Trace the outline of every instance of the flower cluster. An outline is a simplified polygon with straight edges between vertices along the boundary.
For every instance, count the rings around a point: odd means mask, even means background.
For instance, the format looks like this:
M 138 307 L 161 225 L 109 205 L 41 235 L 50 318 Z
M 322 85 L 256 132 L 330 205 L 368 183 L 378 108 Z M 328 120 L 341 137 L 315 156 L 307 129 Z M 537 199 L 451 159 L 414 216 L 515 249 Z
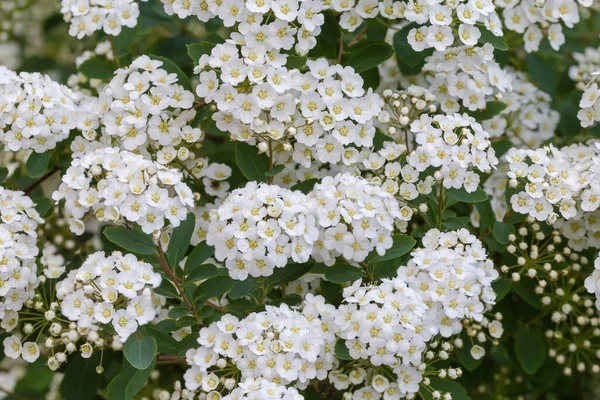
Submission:
M 312 202 L 311 207 L 319 231 L 319 235 L 314 247 L 313 256 L 316 260 L 332 266 L 335 262 L 335 258 L 340 256 L 348 261 L 363 262 L 371 251 L 376 251 L 380 256 L 393 246 L 392 235 L 395 228 L 394 223 L 398 220 L 406 222 L 410 220 L 412 213 L 411 208 L 402 212 L 398 201 L 378 183 L 348 174 L 339 174 L 334 177 L 328 176 L 315 185 L 309 196 Z
M 178 155 L 186 161 L 189 156 L 189 150 L 185 146 L 199 141 L 204 135 L 199 128 L 192 128 L 189 124 L 194 118 L 196 114 L 194 110 L 189 110 L 194 102 L 194 95 L 177 83 L 177 75 L 162 68 L 163 62 L 146 56 L 141 56 L 132 61 L 130 66 L 116 71 L 114 77 L 104 88 L 100 94 L 98 107 L 101 111 L 98 115 L 103 134 L 109 136 L 117 147 L 130 151 L 151 151 L 156 153 L 154 159 L 161 164 L 166 164 L 177 159 Z M 181 145 L 180 150 L 175 148 Z
M 356 162 L 359 153 L 356 148 L 372 146 L 375 130 L 372 120 L 381 112 L 381 101 L 379 96 L 363 88 L 364 80 L 352 68 L 339 65 L 330 65 L 326 59 L 308 60 L 308 72 L 285 68 L 287 55 L 248 47 L 249 40 L 246 36 L 246 45 L 241 45 L 241 53 L 236 45 L 229 43 L 216 45 L 210 53 L 201 56 L 197 70 L 200 82 L 195 92 L 206 102 L 216 105 L 217 111 L 212 117 L 219 129 L 229 133 L 234 140 L 256 143 L 261 151 L 270 153 L 277 144 L 285 151 L 293 150 L 290 142 L 294 138 L 293 161 L 305 167 L 310 167 L 314 159 L 320 162 L 333 164 L 342 160 L 346 163 Z M 278 38 L 277 43 L 286 43 Z
M 576 83 L 576 87 L 584 92 L 580 101 L 580 110 L 577 116 L 581 122 L 582 127 L 588 127 L 600 120 L 600 103 L 597 101 L 600 95 L 598 75 L 600 72 L 600 49 L 591 47 L 586 47 L 583 53 L 573 53 L 573 57 L 577 63 L 570 66 L 568 72 L 570 79 Z
M 512 80 L 512 89 L 503 94 L 501 101 L 507 107 L 493 118 L 483 121 L 482 125 L 492 138 L 504 136 L 520 146 L 531 148 L 536 148 L 540 146 L 554 134 L 561 115 L 556 111 L 551 109 L 551 97 L 526 79 L 523 73 L 509 70 L 509 75 Z
M 164 302 L 164 298 L 153 293 L 152 289 L 158 287 L 161 282 L 161 276 L 153 271 L 152 265 L 137 260 L 135 256 L 129 254 L 125 255 L 115 251 L 111 256 L 105 256 L 104 252 L 97 252 L 90 255 L 78 269 L 69 272 L 66 278 L 56 284 L 57 296 L 61 301 L 60 309 L 63 316 L 83 327 L 93 329 L 104 324 L 111 324 L 122 343 L 141 326 L 153 321 Z
M 68 88 L 53 81 L 50 77 L 36 73 L 23 73 L 18 74 L 0 65 L 0 141 L 11 151 L 17 151 L 21 149 L 31 149 L 39 153 L 52 149 L 61 141 L 68 137 L 70 131 L 78 126 L 77 107 L 77 101 L 74 95 Z
M 284 268 L 291 259 L 298 264 L 307 262 L 313 250 L 313 245 L 319 236 L 312 210 L 306 195 L 273 185 L 250 182 L 243 188 L 234 190 L 224 202 L 215 210 L 216 218 L 209 223 L 206 243 L 215 247 L 215 258 L 219 261 L 224 261 L 229 273 L 234 279 L 245 280 L 249 275 L 255 277 L 272 275 L 274 268 Z
M 0 187 L 0 313 L 0 326 L 7 331 L 12 331 L 16 326 L 19 320 L 18 312 L 22 309 L 24 303 L 32 298 L 39 283 L 37 275 L 38 269 L 35 260 L 39 252 L 36 243 L 38 225 L 44 222 L 35 209 L 33 201 L 22 192 L 8 190 Z
M 420 295 L 428 307 L 423 318 L 428 322 L 427 326 L 432 332 L 437 333 L 446 338 L 459 333 L 462 329 L 462 320 L 466 319 L 480 322 L 484 320 L 484 315 L 495 303 L 496 295 L 491 284 L 499 276 L 491 260 L 487 258 L 487 252 L 482 243 L 465 228 L 457 231 L 441 232 L 435 228 L 427 232 L 423 239 L 423 247 L 412 252 L 408 265 L 398 268 L 398 279 Z
M 144 232 L 149 233 L 162 229 L 168 221 L 174 226 L 179 226 L 180 222 L 185 219 L 188 211 L 194 204 L 194 195 L 188 186 L 182 182 L 182 174 L 179 170 L 167 168 L 159 163 L 151 161 L 140 155 L 110 147 L 102 147 L 85 153 L 80 158 L 75 158 L 62 178 L 62 182 L 58 190 L 53 193 L 53 199 L 58 202 L 64 199 L 65 203 L 64 212 L 69 218 L 69 224 L 72 231 L 77 234 L 83 234 L 85 227 L 83 220 L 86 213 L 91 210 L 98 221 L 105 221 L 138 223 Z
M 596 308 L 600 309 L 600 257 L 597 257 L 594 262 L 594 269 L 591 275 L 585 279 L 585 287 L 588 292 L 596 296 Z
M 595 77 L 585 86 L 582 97 L 579 104 L 580 110 L 577 115 L 581 123 L 581 126 L 585 128 L 593 125 L 600 120 L 600 89 L 598 81 Z
M 239 383 L 234 379 L 224 382 L 225 389 L 243 392 L 245 380 L 264 379 L 286 385 L 293 383 L 299 388 L 305 388 L 312 379 L 324 380 L 334 365 L 334 350 L 336 338 L 333 321 L 334 306 L 325 303 L 324 297 L 308 294 L 301 311 L 290 309 L 285 303 L 277 307 L 267 305 L 265 311 L 251 314 L 241 320 L 234 316 L 226 314 L 218 321 L 200 330 L 199 348 L 187 350 L 186 359 L 190 367 L 184 375 L 185 385 L 188 390 L 205 392 L 222 391 L 219 375 L 226 371 L 225 366 L 234 366 L 241 376 Z
M 523 35 L 524 41 L 524 47 L 527 52 L 534 52 L 538 50 L 541 42 L 545 35 L 553 49 L 557 51 L 565 42 L 562 24 L 569 28 L 580 22 L 580 16 L 579 7 L 591 7 L 594 0 L 570 0 L 548 1 L 510 0 L 493 0 L 496 7 L 503 8 L 502 15 L 506 28 Z
M 463 46 L 450 48 L 442 52 L 435 52 L 427 58 L 422 70 L 423 74 L 419 75 L 416 84 L 426 87 L 435 94 L 442 110 L 448 113 L 459 111 L 461 105 L 472 111 L 485 109 L 488 101 L 494 101 L 508 91 L 512 91 L 512 79 L 509 73 L 501 68 L 499 64 L 495 61 L 493 47 L 487 42 L 483 47 Z M 411 81 L 411 77 L 403 79 Z
M 61 12 L 65 21 L 70 22 L 69 34 L 80 39 L 86 36 L 90 36 L 96 31 L 102 30 L 108 35 L 115 36 L 119 35 L 124 27 L 132 28 L 136 26 L 140 12 L 138 0 L 112 0 L 108 1 L 88 0 L 61 0 Z
M 506 157 L 510 164 L 508 174 L 510 187 L 517 191 L 510 198 L 511 209 L 519 213 L 528 215 L 539 221 L 547 221 L 560 231 L 562 235 L 569 239 L 569 245 L 578 251 L 590 247 L 600 247 L 600 227 L 599 223 L 600 189 L 597 184 L 599 152 L 599 145 L 595 140 L 584 144 L 575 144 L 558 149 L 551 145 L 537 150 L 510 149 Z

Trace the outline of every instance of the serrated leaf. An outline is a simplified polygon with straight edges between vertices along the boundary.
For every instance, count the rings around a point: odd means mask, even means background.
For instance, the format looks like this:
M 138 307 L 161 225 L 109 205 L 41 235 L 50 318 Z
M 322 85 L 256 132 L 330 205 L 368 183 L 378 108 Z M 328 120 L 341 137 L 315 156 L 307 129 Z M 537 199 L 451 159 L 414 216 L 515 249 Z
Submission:
M 397 234 L 392 237 L 393 241 L 392 247 L 386 251 L 386 252 L 383 256 L 379 256 L 375 251 L 370 255 L 368 259 L 369 263 L 376 263 L 394 259 L 398 258 L 407 253 L 414 247 L 416 243 L 415 239 L 407 235 L 403 234 Z
M 144 370 L 150 366 L 155 357 L 157 349 L 157 345 L 155 339 L 152 337 L 141 337 L 137 334 L 131 334 L 125 343 L 124 348 L 124 355 L 128 362 L 135 368 L 139 370 Z
M 260 182 L 264 181 L 268 169 L 269 159 L 263 154 L 259 154 L 257 148 L 241 142 L 237 141 L 235 143 L 235 154 L 236 162 L 242 173 L 249 181 L 253 181 Z
M 32 152 L 27 160 L 26 164 L 26 168 L 29 176 L 35 178 L 39 177 L 44 174 L 47 169 L 51 159 L 51 154 L 50 150 L 43 153 Z
M 97 57 L 93 57 L 83 62 L 79 67 L 78 71 L 90 79 L 98 79 L 107 81 L 112 79 L 114 73 L 114 69 L 112 65 L 105 60 L 103 60 Z
M 103 234 L 109 241 L 126 250 L 143 255 L 153 255 L 157 254 L 157 248 L 151 237 L 138 230 L 130 230 L 123 227 L 116 226 L 105 228 Z
M 533 374 L 542 366 L 547 355 L 545 342 L 543 336 L 539 330 L 525 325 L 520 326 L 515 335 L 515 353 L 522 368 L 527 374 Z
M 173 230 L 166 253 L 166 258 L 168 263 L 172 268 L 176 267 L 184 256 L 189 246 L 191 238 L 194 232 L 195 226 L 195 216 L 193 213 L 189 213 L 184 221 L 181 221 L 180 225 Z
M 325 269 L 325 279 L 331 282 L 336 283 L 342 283 L 353 282 L 357 280 L 365 277 L 364 271 L 356 267 L 352 266 L 348 264 L 341 263 L 337 263 Z

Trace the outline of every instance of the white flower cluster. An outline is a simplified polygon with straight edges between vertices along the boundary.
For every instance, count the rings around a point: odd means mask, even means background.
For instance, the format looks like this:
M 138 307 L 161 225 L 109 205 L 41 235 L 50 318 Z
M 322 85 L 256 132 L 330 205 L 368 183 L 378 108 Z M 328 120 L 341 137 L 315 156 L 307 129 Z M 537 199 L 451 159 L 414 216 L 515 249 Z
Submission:
M 51 195 L 56 202 L 65 201 L 64 212 L 69 218 L 70 230 L 79 235 L 83 233 L 85 228 L 83 220 L 86 213 L 91 210 L 98 221 L 127 222 L 138 223 L 144 232 L 149 233 L 162 229 L 168 221 L 175 227 L 186 218 L 188 209 L 194 206 L 194 195 L 188 186 L 182 182 L 182 174 L 179 170 L 167 168 L 159 163 L 151 161 L 140 155 L 110 147 L 103 147 L 86 153 L 79 158 L 75 158 L 62 178 L 60 188 Z
M 412 365 L 419 365 L 426 350 L 426 343 L 433 337 L 434 331 L 423 318 L 428 307 L 417 292 L 407 286 L 406 282 L 399 278 L 385 279 L 377 286 L 361 286 L 360 280 L 343 290 L 344 304 L 340 305 L 334 315 L 334 320 L 339 329 L 339 337 L 343 339 L 351 357 L 355 359 L 368 359 L 371 365 L 376 367 L 384 365 L 391 367 L 397 376 L 401 397 L 418 392 L 422 374 Z
M 594 264 L 594 269 L 591 275 L 586 278 L 584 284 L 587 291 L 592 294 L 596 295 L 596 302 L 595 304 L 597 309 L 600 310 L 600 256 L 595 259 Z
M 241 320 L 227 313 L 219 321 L 201 329 L 198 341 L 200 348 L 187 350 L 186 359 L 190 367 L 184 375 L 185 385 L 188 390 L 208 392 L 221 391 L 219 374 L 226 365 L 233 365 L 239 372 L 241 376 L 239 385 L 235 380 L 225 380 L 224 385 L 227 391 L 234 390 L 223 399 L 233 399 L 234 392 L 243 392 L 245 379 L 267 380 L 288 386 L 294 386 L 303 390 L 312 379 L 325 380 L 329 371 L 333 368 L 335 363 L 334 350 L 336 339 L 333 320 L 334 305 L 326 304 L 323 297 L 308 294 L 301 311 L 290 309 L 285 303 L 277 307 L 267 305 L 265 311 L 251 314 Z M 234 389 L 237 385 L 242 390 Z
M 600 73 L 600 49 L 592 47 L 586 47 L 583 53 L 573 53 L 573 57 L 577 63 L 570 66 L 568 72 L 570 79 L 576 83 L 576 87 L 584 92 L 580 101 L 580 109 L 578 117 L 583 127 L 588 127 L 600 120 L 600 103 L 597 101 L 600 96 L 600 92 L 598 84 L 600 81 L 598 77 Z
M 406 157 L 406 166 L 394 159 L 399 157 L 398 151 L 392 152 L 395 158 L 383 153 L 386 147 L 378 153 L 381 162 L 374 169 L 372 164 L 368 164 L 369 169 L 376 170 L 382 168 L 386 178 L 386 182 L 392 193 L 398 192 L 406 200 L 413 200 L 421 193 L 428 193 L 431 189 L 432 179 L 429 170 L 433 167 L 433 178 L 441 183 L 443 187 L 457 189 L 464 188 L 468 193 L 477 190 L 480 182 L 480 177 L 475 171 L 490 173 L 498 163 L 494 150 L 491 146 L 489 135 L 476 120 L 466 114 L 461 115 L 456 113 L 448 115 L 442 114 L 435 115 L 421 114 L 419 119 L 413 121 L 410 126 L 410 131 L 417 145 Z M 395 181 L 399 178 L 404 182 L 399 185 Z M 385 160 L 391 161 L 384 165 Z
M 113 141 L 118 140 L 118 146 L 128 151 L 155 152 L 155 160 L 162 164 L 167 164 L 179 157 L 186 161 L 189 157 L 189 151 L 186 145 L 197 142 L 204 136 L 200 128 L 192 128 L 189 124 L 194 118 L 196 114 L 194 110 L 189 110 L 194 102 L 194 95 L 177 83 L 177 75 L 161 68 L 164 62 L 145 56 L 141 56 L 132 61 L 130 66 L 116 71 L 114 77 L 104 88 L 100 94 L 98 107 L 100 124 L 104 135 L 108 135 Z
M 137 260 L 135 256 L 128 254 L 124 255 L 117 251 L 108 257 L 102 252 L 97 252 L 90 255 L 80 267 L 72 271 L 56 285 L 57 296 L 61 301 L 60 310 L 65 317 L 81 326 L 91 329 L 98 329 L 103 324 L 111 324 L 123 343 L 137 328 L 154 320 L 166 300 L 161 296 L 154 294 L 152 289 L 158 287 L 161 282 L 161 275 L 153 271 L 152 265 Z
M 68 88 L 53 81 L 50 77 L 36 73 L 23 73 L 18 74 L 0 65 L 0 140 L 9 151 L 16 151 L 23 149 L 31 149 L 39 153 L 55 148 L 56 144 L 69 136 L 69 132 L 78 126 L 77 105 L 75 96 Z
M 0 187 L 0 326 L 6 331 L 12 331 L 16 326 L 19 319 L 18 311 L 22 309 L 25 302 L 33 298 L 38 283 L 36 257 L 39 252 L 36 243 L 38 225 L 44 222 L 35 209 L 33 201 L 22 192 L 8 190 Z
M 231 277 L 240 280 L 245 280 L 249 275 L 253 277 L 270 276 L 275 268 L 281 268 L 286 266 L 290 258 L 297 263 L 307 263 L 313 250 L 313 245 L 320 235 L 307 196 L 298 191 L 293 192 L 275 185 L 261 184 L 250 182 L 244 187 L 233 191 L 229 196 L 215 211 L 216 217 L 209 224 L 206 240 L 208 244 L 215 247 L 215 258 L 219 261 L 224 261 Z
M 272 145 L 282 144 L 286 151 L 293 150 L 289 142 L 294 138 L 293 156 L 294 162 L 309 168 L 314 160 L 324 163 L 335 163 L 342 161 L 347 164 L 355 163 L 359 156 L 358 148 L 372 146 L 375 130 L 372 120 L 381 112 L 381 100 L 378 95 L 363 89 L 363 79 L 350 67 L 332 65 L 324 58 L 307 61 L 308 71 L 303 73 L 296 69 L 286 69 L 286 55 L 250 46 L 250 39 L 244 36 L 245 44 L 241 46 L 241 54 L 236 45 L 229 43 L 216 45 L 210 53 L 201 56 L 197 70 L 200 82 L 196 90 L 198 96 L 208 103 L 214 103 L 218 111 L 211 116 L 219 129 L 229 133 L 233 139 L 258 144 L 260 151 L 272 152 Z M 276 43 L 286 43 L 278 37 Z M 247 80 L 248 84 L 239 85 Z
M 466 319 L 482 322 L 485 313 L 495 304 L 496 294 L 491 285 L 499 276 L 481 241 L 465 229 L 447 232 L 441 232 L 434 228 L 426 233 L 423 239 L 423 247 L 412 252 L 407 266 L 398 268 L 398 279 L 406 283 L 408 287 L 419 293 L 428 307 L 424 318 L 430 330 L 446 338 L 459 333 L 462 329 L 461 320 Z
M 83 37 L 92 35 L 96 31 L 102 30 L 108 35 L 115 36 L 119 35 L 123 27 L 127 27 L 132 28 L 136 26 L 140 12 L 138 0 L 61 0 L 61 12 L 65 21 L 70 22 L 69 35 L 82 39 Z
M 538 50 L 541 42 L 545 35 L 553 49 L 557 51 L 565 42 L 562 24 L 571 29 L 580 21 L 580 14 L 579 7 L 591 7 L 594 0 L 494 0 L 494 4 L 499 8 L 503 8 L 502 15 L 506 28 L 523 35 L 524 41 L 524 47 L 527 52 L 534 52 Z
M 355 10 L 348 11 L 348 14 L 359 13 L 357 25 L 346 29 L 355 30 L 362 22 L 361 16 L 374 8 L 372 3 L 380 3 L 381 16 L 387 16 L 385 12 L 393 9 L 396 15 L 392 18 L 402 17 L 407 20 L 424 26 L 411 29 L 408 35 L 408 42 L 415 51 L 422 51 L 429 48 L 434 48 L 438 51 L 443 51 L 455 44 L 455 36 L 465 45 L 473 46 L 477 44 L 482 34 L 480 29 L 486 29 L 496 36 L 502 36 L 501 22 L 495 10 L 495 6 L 492 0 L 475 1 L 471 0 L 462 0 L 443 2 L 431 0 L 421 1 L 398 1 L 386 0 L 381 3 L 373 0 L 359 0 Z M 369 18 L 376 18 L 377 12 L 371 11 Z M 432 25 L 425 26 L 428 22 Z
M 551 138 L 554 134 L 561 115 L 556 111 L 551 109 L 551 97 L 546 93 L 527 80 L 521 72 L 509 70 L 509 74 L 512 80 L 512 89 L 503 94 L 501 102 L 508 105 L 501 113 L 488 120 L 481 122 L 484 128 L 492 138 L 504 136 L 520 146 L 531 148 L 536 148 L 541 146 L 543 142 Z
M 591 247 L 600 248 L 600 187 L 597 183 L 600 172 L 597 165 L 600 161 L 600 144 L 594 140 L 583 144 L 575 144 L 558 149 L 551 145 L 537 150 L 510 149 L 506 157 L 510 164 L 510 169 L 508 173 L 510 187 L 517 189 L 517 193 L 513 194 L 510 199 L 511 207 L 514 211 L 531 216 L 539 221 L 547 221 L 560 231 L 563 236 L 569 239 L 568 245 L 575 250 L 581 250 Z
M 393 244 L 392 235 L 395 228 L 394 224 L 396 220 L 409 221 L 412 215 L 412 210 L 401 210 L 399 203 L 392 194 L 382 188 L 380 184 L 349 174 L 339 174 L 335 177 L 327 176 L 315 185 L 313 189 L 308 195 L 311 200 L 311 208 L 319 231 L 319 235 L 314 247 L 313 256 L 316 261 L 323 262 L 327 265 L 334 265 L 336 257 L 342 257 L 349 262 L 364 262 L 371 251 L 375 251 L 382 256 Z
M 448 49 L 442 52 L 435 52 L 427 58 L 423 70 L 424 82 L 420 85 L 426 87 L 435 94 L 442 110 L 448 113 L 459 111 L 461 105 L 472 111 L 485 109 L 488 101 L 495 101 L 496 97 L 501 96 L 508 91 L 512 90 L 512 80 L 510 74 L 504 70 L 500 66 L 494 59 L 493 47 L 487 42 L 483 47 L 461 46 Z
M 585 128 L 593 125 L 600 120 L 600 90 L 599 81 L 595 76 L 584 89 L 584 92 L 579 104 L 580 110 L 577 115 L 581 123 L 581 126 Z

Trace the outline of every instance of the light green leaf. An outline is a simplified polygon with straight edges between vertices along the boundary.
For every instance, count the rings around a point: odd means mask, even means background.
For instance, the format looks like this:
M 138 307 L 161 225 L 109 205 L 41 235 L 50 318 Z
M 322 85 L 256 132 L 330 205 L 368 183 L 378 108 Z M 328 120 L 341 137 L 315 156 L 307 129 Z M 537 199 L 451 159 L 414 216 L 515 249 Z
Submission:
M 124 355 L 128 362 L 135 368 L 139 370 L 144 370 L 150 366 L 155 357 L 157 350 L 157 345 L 155 339 L 152 337 L 140 337 L 139 334 L 131 334 L 125 343 L 124 348 Z

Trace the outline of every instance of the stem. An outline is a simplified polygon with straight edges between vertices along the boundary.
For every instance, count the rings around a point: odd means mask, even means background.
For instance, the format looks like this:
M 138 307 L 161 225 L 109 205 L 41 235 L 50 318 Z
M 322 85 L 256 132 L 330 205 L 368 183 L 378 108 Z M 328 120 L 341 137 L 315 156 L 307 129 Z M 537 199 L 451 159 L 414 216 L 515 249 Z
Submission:
M 108 35 L 109 40 L 111 45 L 111 47 L 114 57 L 115 62 L 118 68 L 122 67 L 121 66 L 119 58 L 114 50 L 114 46 L 113 37 L 112 35 Z
M 56 166 L 46 173 L 33 183 L 24 190 L 25 194 L 29 195 L 31 191 L 37 187 L 38 185 L 42 183 L 61 168 Z
M 368 25 L 367 25 L 348 43 L 348 47 L 350 47 L 357 43 L 366 32 L 368 28 Z

